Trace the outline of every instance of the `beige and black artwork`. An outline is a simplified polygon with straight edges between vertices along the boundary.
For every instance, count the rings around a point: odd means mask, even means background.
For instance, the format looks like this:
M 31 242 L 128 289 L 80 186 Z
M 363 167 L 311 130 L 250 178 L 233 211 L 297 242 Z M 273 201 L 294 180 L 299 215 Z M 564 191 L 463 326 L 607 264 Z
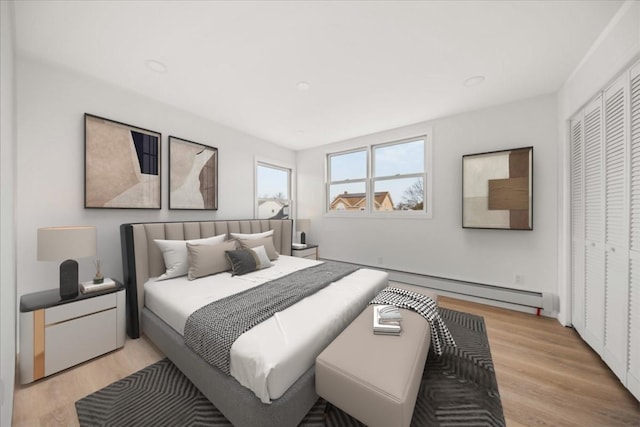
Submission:
M 525 147 L 516 149 L 469 155 L 463 156 L 463 228 L 485 228 L 519 230 L 533 230 L 532 213 L 532 181 L 533 147 Z
M 160 149 L 161 137 L 160 133 L 136 127 L 88 114 L 85 114 L 85 208 L 118 208 L 161 209 Z
M 218 172 L 218 149 L 179 138 L 169 136 L 169 209 L 176 209 L 218 210 L 217 192 L 218 188 L 217 182 Z

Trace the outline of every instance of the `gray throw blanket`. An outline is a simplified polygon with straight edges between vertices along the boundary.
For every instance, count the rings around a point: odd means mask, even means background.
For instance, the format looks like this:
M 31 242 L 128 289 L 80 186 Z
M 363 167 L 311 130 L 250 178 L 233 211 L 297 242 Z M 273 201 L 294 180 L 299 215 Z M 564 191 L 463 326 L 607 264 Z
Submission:
M 418 293 L 403 289 L 394 287 L 387 287 L 378 293 L 369 304 L 381 304 L 392 305 L 399 308 L 410 309 L 420 314 L 430 323 L 431 339 L 432 347 L 436 355 L 441 356 L 443 352 L 443 345 L 456 346 L 455 342 L 439 313 L 437 304 L 432 298 Z
M 303 269 L 255 287 L 208 304 L 191 314 L 187 320 L 184 331 L 185 344 L 208 362 L 230 375 L 230 348 L 238 337 L 256 325 L 312 294 L 355 271 L 360 268 L 351 265 L 328 261 L 321 264 Z

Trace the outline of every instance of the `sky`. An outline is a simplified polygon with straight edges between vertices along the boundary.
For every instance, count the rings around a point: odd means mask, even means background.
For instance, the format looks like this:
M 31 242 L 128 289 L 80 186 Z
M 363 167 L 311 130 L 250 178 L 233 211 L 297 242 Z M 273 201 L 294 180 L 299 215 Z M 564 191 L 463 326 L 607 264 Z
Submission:
M 284 199 L 289 199 L 288 190 L 288 183 L 287 183 L 289 172 L 281 168 L 269 167 L 258 165 L 257 170 L 257 193 L 259 197 L 272 197 L 281 192 L 285 195 Z

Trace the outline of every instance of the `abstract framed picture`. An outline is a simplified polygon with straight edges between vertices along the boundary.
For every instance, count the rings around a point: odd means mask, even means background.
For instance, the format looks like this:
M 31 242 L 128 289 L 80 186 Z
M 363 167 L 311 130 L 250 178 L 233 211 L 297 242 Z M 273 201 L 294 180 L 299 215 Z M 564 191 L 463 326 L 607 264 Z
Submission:
M 122 123 L 85 113 L 85 208 L 114 208 L 161 209 L 161 192 L 160 157 L 161 133 Z
M 462 156 L 463 183 L 462 196 L 462 228 L 504 229 L 509 230 L 533 230 L 533 224 L 533 146 L 514 149 L 466 155 Z
M 208 146 L 169 135 L 169 209 L 207 210 L 218 210 L 218 148 Z

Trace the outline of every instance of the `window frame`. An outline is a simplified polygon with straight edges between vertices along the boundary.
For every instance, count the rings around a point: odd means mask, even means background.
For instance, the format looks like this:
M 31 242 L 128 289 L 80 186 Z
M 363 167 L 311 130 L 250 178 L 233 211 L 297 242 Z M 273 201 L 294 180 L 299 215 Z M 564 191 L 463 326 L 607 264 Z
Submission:
M 431 219 L 433 215 L 433 159 L 432 131 L 430 128 L 419 134 L 403 138 L 370 143 L 366 145 L 344 150 L 325 152 L 325 191 L 324 216 L 333 217 L 356 218 L 369 217 L 373 218 L 418 219 Z M 406 210 L 378 211 L 374 210 L 375 183 L 404 178 L 423 178 L 424 208 L 420 210 Z M 375 149 L 379 148 L 407 143 L 417 140 L 424 140 L 424 169 L 422 173 L 411 173 L 388 176 L 375 177 Z M 367 206 L 365 211 L 330 211 L 331 197 L 331 185 L 359 182 L 365 181 L 365 192 L 367 199 Z M 366 151 L 367 175 L 366 179 L 352 179 L 336 181 L 331 181 L 331 156 L 342 155 L 359 151 Z
M 265 167 L 282 171 L 288 174 L 287 190 L 288 192 L 288 210 L 287 219 L 294 219 L 293 211 L 294 199 L 293 200 L 294 188 L 294 182 L 295 170 L 293 166 L 269 160 L 256 158 L 254 166 L 254 219 L 259 220 L 265 220 L 269 218 L 259 218 L 259 201 L 264 198 L 259 197 L 258 190 L 258 167 Z M 281 199 L 272 199 L 275 200 L 283 200 Z

